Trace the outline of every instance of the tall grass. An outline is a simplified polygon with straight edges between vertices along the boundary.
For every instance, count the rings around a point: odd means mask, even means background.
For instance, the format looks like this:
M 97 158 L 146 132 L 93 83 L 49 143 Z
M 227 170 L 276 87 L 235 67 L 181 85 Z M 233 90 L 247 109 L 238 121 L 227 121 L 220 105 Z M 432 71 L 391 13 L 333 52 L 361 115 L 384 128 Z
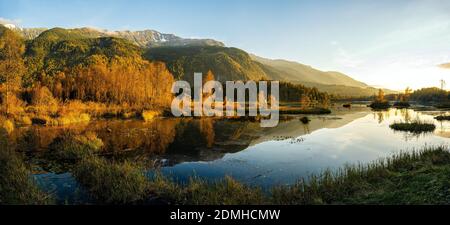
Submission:
M 429 173 L 431 180 L 435 179 L 435 176 L 441 176 L 441 180 L 444 181 L 446 175 L 450 175 L 450 153 L 446 147 L 438 147 L 436 148 L 426 148 L 422 150 L 408 153 L 404 152 L 385 159 L 379 160 L 367 165 L 348 166 L 335 172 L 327 171 L 319 175 L 311 176 L 308 181 L 302 180 L 291 186 L 280 186 L 273 189 L 270 202 L 276 204 L 369 204 L 373 203 L 382 204 L 409 204 L 409 199 L 401 195 L 394 196 L 390 196 L 393 191 L 410 191 L 420 197 L 437 196 L 441 196 L 441 199 L 436 198 L 435 200 L 429 199 L 430 202 L 424 201 L 415 203 L 422 204 L 438 202 L 444 198 L 444 202 L 450 203 L 450 194 L 448 190 L 450 183 L 447 182 L 443 189 L 447 188 L 447 192 L 440 192 L 439 187 L 434 186 L 423 181 L 415 177 L 418 171 L 439 166 L 445 166 L 446 168 L 443 173 L 433 174 L 433 169 Z M 402 177 L 407 177 L 414 181 L 398 182 L 396 181 Z M 429 192 L 423 193 L 417 191 L 422 188 L 430 188 Z
M 109 204 L 118 204 L 131 203 L 143 200 L 148 190 L 149 183 L 141 168 L 128 161 L 120 163 L 108 162 L 106 160 L 93 156 L 85 156 L 77 166 L 73 173 L 78 182 L 85 187 L 91 196 L 99 202 Z
M 49 146 L 49 151 L 45 154 L 47 154 L 48 158 L 56 160 L 62 162 L 77 162 L 85 156 L 89 156 L 99 152 L 103 146 L 103 142 L 96 135 L 92 133 L 88 133 L 84 135 L 76 135 L 69 133 L 67 133 L 54 139 L 52 143 Z
M 264 195 L 260 188 L 247 186 L 235 180 L 231 176 L 226 176 L 222 179 L 214 181 L 209 181 L 196 177 L 191 177 L 187 183 L 181 184 L 175 182 L 169 178 L 164 176 L 157 172 L 150 183 L 150 189 L 154 194 L 175 204 L 190 205 L 254 205 L 266 203 Z

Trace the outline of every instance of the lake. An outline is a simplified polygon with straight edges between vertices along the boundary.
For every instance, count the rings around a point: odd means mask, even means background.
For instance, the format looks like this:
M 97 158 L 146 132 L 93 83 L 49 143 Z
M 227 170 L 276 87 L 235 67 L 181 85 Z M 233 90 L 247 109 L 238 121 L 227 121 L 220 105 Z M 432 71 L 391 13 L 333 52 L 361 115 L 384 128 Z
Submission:
M 11 137 L 23 150 L 33 168 L 33 173 L 38 182 L 44 189 L 55 193 L 61 202 L 74 203 L 85 201 L 85 195 L 70 173 L 70 167 L 56 166 L 50 161 L 45 159 L 45 152 L 54 139 L 67 132 L 78 134 L 95 133 L 104 142 L 105 150 L 101 155 L 106 158 L 115 159 L 143 160 L 149 164 L 148 174 L 153 173 L 151 168 L 158 167 L 162 172 L 182 182 L 192 175 L 212 180 L 229 175 L 242 182 L 267 188 L 276 185 L 291 184 L 302 178 L 329 169 L 336 169 L 348 164 L 367 163 L 403 151 L 411 151 L 425 146 L 448 145 L 450 134 L 450 122 L 435 121 L 434 116 L 446 113 L 445 111 L 402 109 L 375 112 L 361 105 L 350 108 L 334 108 L 332 114 L 307 116 L 312 120 L 307 124 L 300 122 L 301 115 L 293 115 L 285 116 L 278 126 L 273 128 L 260 128 L 260 122 L 222 120 L 224 119 L 162 118 L 147 123 L 137 120 L 99 120 L 67 127 L 53 127 L 33 126 L 17 128 Z M 435 123 L 436 131 L 418 135 L 406 132 L 398 132 L 390 129 L 389 125 L 396 121 L 411 121 L 417 119 Z

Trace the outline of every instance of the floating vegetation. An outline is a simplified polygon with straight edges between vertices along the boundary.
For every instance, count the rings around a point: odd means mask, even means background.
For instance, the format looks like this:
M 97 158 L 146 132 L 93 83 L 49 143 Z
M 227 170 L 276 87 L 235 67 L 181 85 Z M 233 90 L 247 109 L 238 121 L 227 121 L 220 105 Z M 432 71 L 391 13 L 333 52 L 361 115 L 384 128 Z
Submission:
M 389 102 L 388 101 L 384 101 L 380 102 L 376 101 L 377 102 L 373 102 L 368 106 L 371 107 L 373 109 L 380 109 L 384 110 L 385 109 L 389 109 L 391 106 Z
M 441 121 L 446 120 L 450 120 L 450 115 L 442 115 L 434 117 L 434 119 Z
M 433 132 L 436 128 L 436 126 L 432 123 L 428 123 L 421 121 L 415 121 L 411 122 L 397 122 L 390 125 L 390 128 L 394 130 L 401 131 L 406 131 L 414 133 Z
M 331 110 L 326 108 L 311 108 L 307 109 L 280 109 L 279 112 L 281 114 L 330 114 L 331 112 Z
M 401 101 L 397 102 L 396 102 L 392 105 L 396 108 L 409 108 L 411 106 L 409 102 Z
M 301 117 L 299 120 L 304 124 L 308 124 L 311 120 L 307 117 Z

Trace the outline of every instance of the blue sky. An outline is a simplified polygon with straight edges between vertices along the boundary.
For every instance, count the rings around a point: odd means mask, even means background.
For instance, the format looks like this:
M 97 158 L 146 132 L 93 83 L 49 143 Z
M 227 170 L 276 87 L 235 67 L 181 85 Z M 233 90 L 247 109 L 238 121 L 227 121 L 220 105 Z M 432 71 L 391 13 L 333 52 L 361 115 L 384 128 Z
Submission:
M 437 67 L 439 63 L 450 62 L 450 0 L 382 0 L 378 1 L 360 0 L 318 0 L 314 1 L 288 0 L 208 0 L 171 0 L 167 1 L 82 0 L 61 1 L 57 0 L 0 0 L 0 22 L 14 23 L 22 27 L 90 27 L 114 30 L 133 30 L 152 29 L 185 37 L 196 37 L 213 38 L 224 42 L 228 46 L 237 47 L 267 58 L 281 58 L 300 62 L 324 70 L 340 71 L 369 84 L 382 86 L 394 89 L 402 89 L 408 86 L 415 88 L 426 86 L 437 86 L 439 79 L 450 77 L 450 71 Z

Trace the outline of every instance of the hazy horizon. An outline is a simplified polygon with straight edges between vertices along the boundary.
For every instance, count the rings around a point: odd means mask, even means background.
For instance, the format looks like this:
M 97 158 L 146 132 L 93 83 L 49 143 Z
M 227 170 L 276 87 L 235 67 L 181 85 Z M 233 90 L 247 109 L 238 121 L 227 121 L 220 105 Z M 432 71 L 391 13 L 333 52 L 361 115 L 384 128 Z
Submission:
M 227 46 L 236 47 L 265 58 L 295 61 L 325 71 L 339 71 L 367 84 L 397 90 L 401 90 L 408 86 L 414 89 L 431 86 L 439 86 L 439 79 L 446 79 L 450 73 L 450 69 L 437 66 L 450 62 L 450 13 L 450 1 L 431 1 L 407 0 L 395 1 L 320 1 L 233 1 L 219 2 L 212 4 L 207 1 L 134 1 L 130 4 L 126 1 L 79 1 L 64 2 L 49 0 L 40 2 L 23 0 L 11 1 L 0 0 L 0 22 L 16 24 L 21 27 L 63 27 L 67 28 L 80 27 L 88 27 L 112 30 L 138 30 L 151 29 L 188 38 L 210 38 L 224 42 Z

